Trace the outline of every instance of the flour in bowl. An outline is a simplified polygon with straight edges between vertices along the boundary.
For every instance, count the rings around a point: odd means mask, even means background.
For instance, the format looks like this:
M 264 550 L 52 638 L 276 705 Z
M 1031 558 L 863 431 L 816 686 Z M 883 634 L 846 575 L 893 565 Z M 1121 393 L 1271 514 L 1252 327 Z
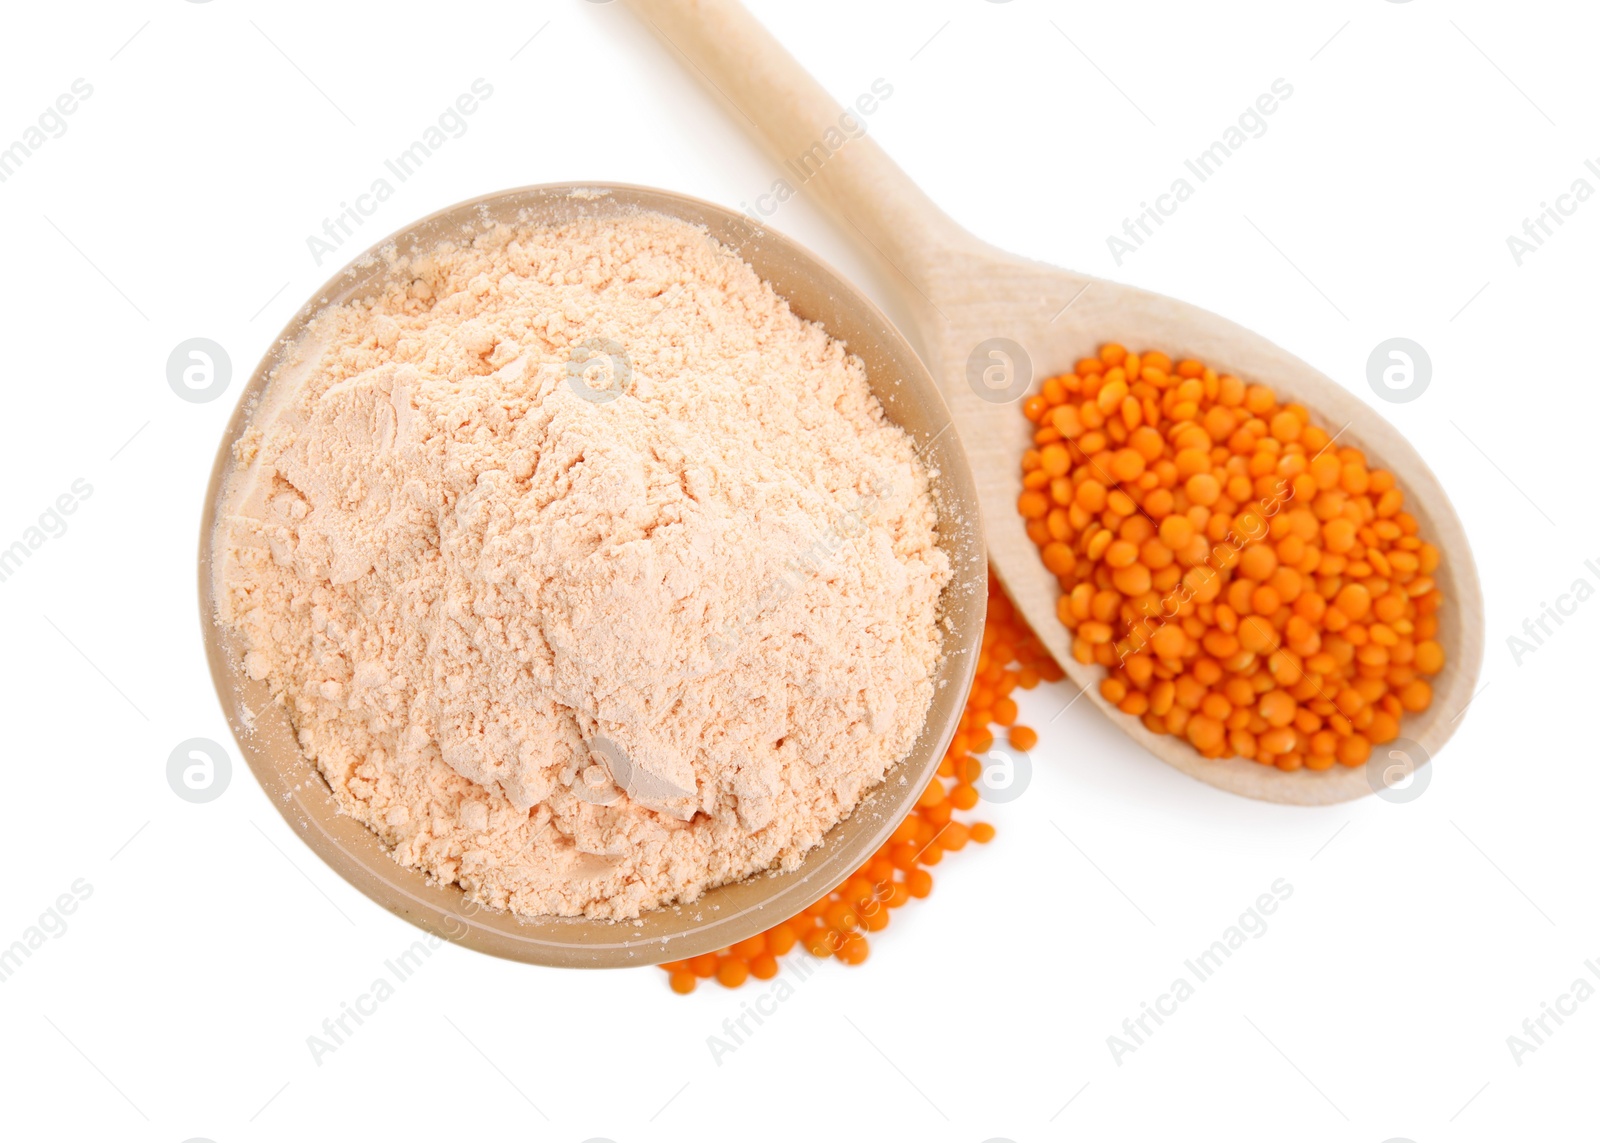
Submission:
M 344 811 L 372 828 L 400 862 L 520 914 L 626 919 L 764 869 L 792 869 L 913 746 L 930 705 L 940 648 L 939 595 L 951 576 L 927 475 L 908 436 L 887 419 L 858 360 L 819 326 L 800 320 L 739 256 L 687 222 L 645 212 L 491 229 L 422 257 L 394 256 L 392 286 L 320 314 L 274 374 L 235 451 L 213 540 L 217 621 L 238 634 L 247 675 L 267 680 Z

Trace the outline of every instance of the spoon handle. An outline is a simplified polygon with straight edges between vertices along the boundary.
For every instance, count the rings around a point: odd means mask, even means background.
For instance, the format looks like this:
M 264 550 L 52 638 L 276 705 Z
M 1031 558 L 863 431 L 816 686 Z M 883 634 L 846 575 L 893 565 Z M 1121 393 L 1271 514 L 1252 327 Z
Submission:
M 866 112 L 880 96 L 870 91 L 849 108 L 844 108 L 822 88 L 737 0 L 628 0 L 665 42 L 688 62 L 714 90 L 731 103 L 781 165 L 780 179 L 746 211 L 759 220 L 765 204 L 775 211 L 779 196 L 811 191 L 926 299 L 931 267 L 945 260 L 952 247 L 974 249 L 980 243 L 941 211 L 870 137 L 865 136 Z

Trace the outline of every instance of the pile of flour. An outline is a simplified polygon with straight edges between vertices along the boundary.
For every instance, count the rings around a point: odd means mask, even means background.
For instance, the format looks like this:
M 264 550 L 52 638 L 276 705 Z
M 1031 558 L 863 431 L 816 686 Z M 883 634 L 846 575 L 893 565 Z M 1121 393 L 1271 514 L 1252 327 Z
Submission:
M 344 811 L 372 828 L 398 860 L 517 914 L 628 918 L 764 869 L 792 869 L 914 743 L 930 704 L 939 649 L 938 598 L 950 575 L 925 469 L 871 393 L 861 363 L 816 325 L 800 320 L 743 260 L 698 228 L 658 214 L 493 229 L 420 258 L 395 256 L 388 291 L 321 313 L 275 373 L 236 450 L 213 543 L 217 621 L 242 636 L 246 673 L 268 681 Z

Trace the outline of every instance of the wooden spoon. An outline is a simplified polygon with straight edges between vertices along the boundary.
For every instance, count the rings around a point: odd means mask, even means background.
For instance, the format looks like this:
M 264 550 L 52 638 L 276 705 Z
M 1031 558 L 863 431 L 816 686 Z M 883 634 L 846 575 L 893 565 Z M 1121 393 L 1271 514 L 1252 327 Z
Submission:
M 1018 257 L 981 242 L 942 213 L 862 130 L 857 108 L 842 109 L 736 0 L 629 0 L 633 7 L 741 116 L 783 165 L 787 189 L 812 192 L 891 268 L 909 306 L 925 357 L 947 400 L 975 472 L 991 564 L 1023 614 L 1073 681 L 1116 724 L 1156 756 L 1192 777 L 1233 793 L 1286 804 L 1329 804 L 1383 790 L 1427 761 L 1447 741 L 1473 696 L 1483 648 L 1482 600 L 1474 562 L 1460 521 L 1439 482 L 1400 432 L 1338 384 L 1256 333 L 1187 303 Z M 1366 768 L 1287 772 L 1240 758 L 1205 760 L 1181 738 L 1154 734 L 1099 696 L 1102 667 L 1081 665 L 1069 655 L 1069 634 L 1055 614 L 1059 585 L 1044 567 L 1015 507 L 1021 488 L 1020 460 L 1032 430 L 1019 408 L 1027 384 L 1067 370 L 1106 341 L 1202 360 L 1308 407 L 1317 423 L 1395 474 L 1422 531 L 1442 552 L 1436 579 L 1445 596 L 1438 637 L 1448 656 L 1427 711 L 1404 718 L 1401 739 L 1377 749 Z M 1008 371 L 1021 380 L 1002 396 L 990 387 Z M 768 208 L 758 199 L 752 218 Z

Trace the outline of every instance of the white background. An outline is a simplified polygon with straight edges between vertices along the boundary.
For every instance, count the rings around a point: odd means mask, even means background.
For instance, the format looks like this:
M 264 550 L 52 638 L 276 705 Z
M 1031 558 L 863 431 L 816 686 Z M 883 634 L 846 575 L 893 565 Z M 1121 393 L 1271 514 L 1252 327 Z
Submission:
M 1 190 L 6 370 L 0 547 L 81 477 L 94 493 L 0 590 L 8 728 L 0 946 L 18 938 L 79 877 L 93 894 L 0 988 L 0 1133 L 9 1138 L 245 1141 L 393 1136 L 627 1140 L 733 1138 L 1482 1140 L 1576 1135 L 1592 1115 L 1600 1000 L 1587 1001 L 1519 1065 L 1506 1040 L 1600 958 L 1593 732 L 1600 603 L 1587 603 L 1519 666 L 1506 640 L 1596 563 L 1594 325 L 1600 202 L 1590 201 L 1519 268 L 1505 239 L 1600 160 L 1594 6 L 1429 0 L 1108 4 L 756 0 L 757 14 L 838 98 L 850 100 L 881 76 L 894 86 L 869 130 L 954 218 L 1001 247 L 1186 298 L 1257 329 L 1338 379 L 1404 429 L 1451 492 L 1475 546 L 1488 603 L 1484 687 L 1417 800 L 1302 810 L 1249 803 L 1195 783 L 1144 755 L 1084 702 L 1046 727 L 1025 797 L 989 812 L 1000 837 L 945 860 L 933 898 L 904 909 L 859 970 L 825 964 L 736 1052 L 714 1063 L 706 1040 L 764 986 L 671 996 L 659 970 L 561 973 L 444 947 L 336 1053 L 314 1064 L 305 1040 L 418 935 L 335 877 L 293 836 L 238 761 L 201 656 L 194 559 L 203 487 L 238 389 L 285 320 L 345 258 L 316 266 L 304 242 L 478 76 L 495 88 L 468 128 L 378 210 L 363 244 L 452 201 L 519 184 L 587 179 L 653 184 L 738 207 L 782 173 L 619 2 L 308 3 L 131 1 L 8 7 L 0 83 L 0 146 L 82 76 L 94 94 Z M 1295 91 L 1257 138 L 1120 267 L 1104 241 L 1281 76 Z M 1279 877 L 1294 888 L 1269 925 L 1133 1054 L 1115 1063 L 1106 1042 Z M 803 199 L 771 219 L 897 311 L 892 282 Z M 231 788 L 209 805 L 180 801 L 164 777 L 171 748 L 195 735 L 223 741 L 236 760 Z M 1365 385 L 1367 353 L 1392 335 L 1424 344 L 1436 371 L 1422 399 L 1390 406 Z M 222 400 L 190 405 L 167 388 L 167 353 L 194 335 L 226 346 L 236 374 Z M 1065 684 L 1028 695 L 1024 719 L 1041 727 L 1073 697 Z

